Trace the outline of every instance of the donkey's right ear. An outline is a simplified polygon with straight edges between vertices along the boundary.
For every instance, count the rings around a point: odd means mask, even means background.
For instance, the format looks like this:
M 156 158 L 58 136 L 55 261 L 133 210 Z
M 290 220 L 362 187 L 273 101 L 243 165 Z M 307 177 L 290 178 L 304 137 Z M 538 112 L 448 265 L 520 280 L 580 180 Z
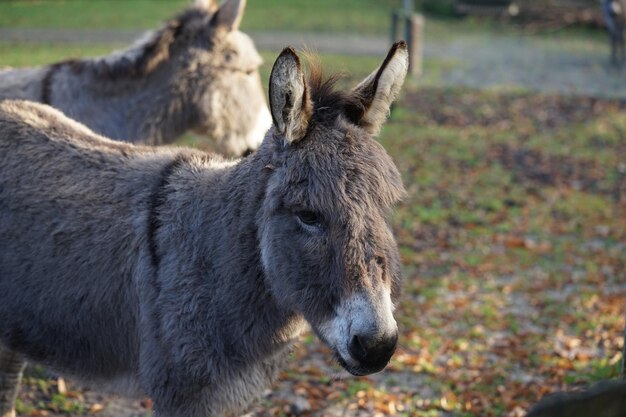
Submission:
M 364 128 L 372 134 L 377 134 L 389 113 L 390 106 L 397 97 L 406 75 L 408 67 L 408 47 L 404 41 L 399 41 L 392 46 L 381 66 L 358 85 L 353 91 L 353 102 L 346 109 L 347 116 L 352 122 Z
M 294 143 L 304 138 L 313 110 L 313 105 L 299 58 L 291 47 L 287 47 L 281 53 L 275 62 L 271 71 L 269 89 L 269 100 L 272 117 L 275 128 L 284 138 L 287 143 Z

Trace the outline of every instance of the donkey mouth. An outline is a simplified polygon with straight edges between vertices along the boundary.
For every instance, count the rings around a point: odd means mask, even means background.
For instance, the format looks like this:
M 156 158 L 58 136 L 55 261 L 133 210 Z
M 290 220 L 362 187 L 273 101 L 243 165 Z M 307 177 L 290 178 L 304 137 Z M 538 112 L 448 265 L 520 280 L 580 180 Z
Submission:
M 334 353 L 335 358 L 340 365 L 347 371 L 351 374 L 355 376 L 364 376 L 376 373 L 381 371 L 387 366 L 387 361 L 383 364 L 373 367 L 364 366 L 360 365 L 352 365 L 342 358 L 341 354 L 337 350 Z

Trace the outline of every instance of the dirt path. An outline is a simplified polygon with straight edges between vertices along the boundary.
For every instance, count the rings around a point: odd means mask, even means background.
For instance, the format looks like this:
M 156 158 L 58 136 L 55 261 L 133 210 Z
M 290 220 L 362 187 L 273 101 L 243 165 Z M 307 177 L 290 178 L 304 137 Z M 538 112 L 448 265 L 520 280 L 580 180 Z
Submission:
M 526 36 L 505 36 L 499 37 L 469 36 L 446 42 L 427 44 L 426 58 L 450 61 L 450 68 L 442 70 L 440 82 L 443 85 L 459 85 L 476 88 L 493 87 L 517 87 L 545 93 L 571 94 L 589 96 L 620 98 L 626 98 L 626 68 L 619 70 L 612 68 L 608 65 L 608 45 L 592 42 L 577 44 L 570 44 L 561 40 Z

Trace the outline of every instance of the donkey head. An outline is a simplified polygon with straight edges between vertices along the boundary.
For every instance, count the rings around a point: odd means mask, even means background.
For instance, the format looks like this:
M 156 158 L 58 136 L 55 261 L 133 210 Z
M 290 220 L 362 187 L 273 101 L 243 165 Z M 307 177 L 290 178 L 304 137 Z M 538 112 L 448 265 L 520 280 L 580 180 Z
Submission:
M 267 107 L 258 69 L 262 63 L 262 59 L 248 36 L 238 30 L 245 6 L 245 0 L 226 0 L 219 8 L 216 0 L 197 0 L 194 7 L 182 14 L 176 23 L 175 35 L 181 51 L 182 75 L 178 78 L 186 80 L 197 116 L 195 131 L 210 137 L 217 142 L 215 150 L 223 154 L 237 156 L 256 150 L 263 140 L 264 135 L 271 125 L 271 117 Z
M 318 69 L 306 80 L 297 54 L 289 47 L 281 53 L 273 67 L 270 82 L 270 107 L 274 124 L 259 151 L 268 179 L 264 202 L 257 218 L 262 262 L 268 284 L 279 305 L 302 314 L 317 334 L 333 351 L 339 363 L 352 374 L 363 375 L 379 371 L 386 366 L 396 347 L 398 331 L 392 312 L 400 290 L 400 270 L 398 250 L 388 220 L 391 208 L 404 193 L 400 175 L 382 146 L 374 140 L 403 82 L 408 66 L 406 43 L 400 42 L 393 46 L 382 65 L 354 89 L 346 92 L 333 91 L 334 79 L 323 82 Z

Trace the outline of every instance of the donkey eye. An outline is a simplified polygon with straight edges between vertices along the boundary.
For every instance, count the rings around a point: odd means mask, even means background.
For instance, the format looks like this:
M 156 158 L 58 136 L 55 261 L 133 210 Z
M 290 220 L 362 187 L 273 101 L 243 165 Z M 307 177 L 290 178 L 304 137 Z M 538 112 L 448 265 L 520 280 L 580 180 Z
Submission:
M 299 211 L 295 213 L 298 220 L 301 224 L 308 227 L 312 227 L 316 228 L 321 229 L 322 225 L 320 215 L 312 211 L 302 210 L 304 211 Z
M 238 55 L 237 51 L 231 50 L 225 51 L 224 58 L 226 62 L 230 62 L 234 60 Z

